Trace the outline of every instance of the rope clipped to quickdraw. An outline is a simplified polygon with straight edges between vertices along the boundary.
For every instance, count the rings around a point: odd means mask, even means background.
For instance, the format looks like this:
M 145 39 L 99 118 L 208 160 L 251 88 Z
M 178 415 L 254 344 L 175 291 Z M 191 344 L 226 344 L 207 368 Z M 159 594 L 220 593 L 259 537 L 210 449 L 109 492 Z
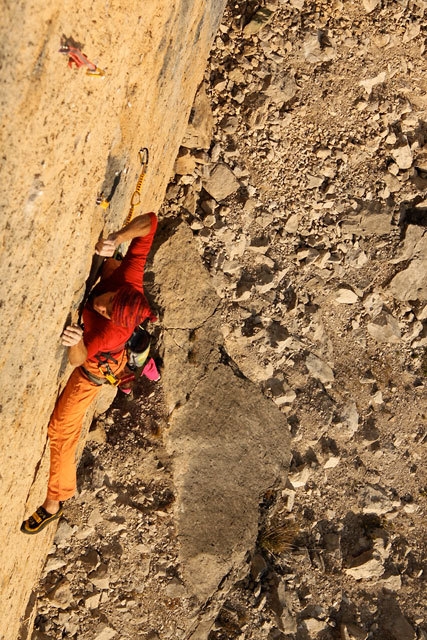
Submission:
M 147 148 L 141 148 L 139 151 L 139 157 L 142 167 L 141 172 L 131 199 L 130 208 L 124 224 L 125 227 L 132 220 L 134 213 L 136 207 L 140 205 L 141 201 L 140 195 L 142 187 L 146 174 L 149 156 Z

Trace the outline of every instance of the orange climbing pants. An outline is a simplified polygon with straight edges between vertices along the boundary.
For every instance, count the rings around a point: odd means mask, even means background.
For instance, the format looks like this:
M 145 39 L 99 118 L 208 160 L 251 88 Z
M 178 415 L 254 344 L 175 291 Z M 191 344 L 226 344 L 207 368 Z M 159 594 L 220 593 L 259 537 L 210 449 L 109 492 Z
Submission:
M 50 471 L 47 496 L 48 499 L 63 501 L 73 496 L 76 489 L 76 451 L 80 436 L 83 422 L 87 409 L 98 394 L 102 385 L 96 385 L 88 379 L 79 366 L 72 373 L 63 391 L 57 401 L 48 426 L 48 434 L 50 442 Z M 120 375 L 126 366 L 127 360 L 126 352 L 124 352 L 115 358 L 119 361 L 117 365 L 110 365 L 113 372 L 116 376 Z M 88 371 L 95 376 L 102 377 L 96 362 L 86 361 L 83 366 Z

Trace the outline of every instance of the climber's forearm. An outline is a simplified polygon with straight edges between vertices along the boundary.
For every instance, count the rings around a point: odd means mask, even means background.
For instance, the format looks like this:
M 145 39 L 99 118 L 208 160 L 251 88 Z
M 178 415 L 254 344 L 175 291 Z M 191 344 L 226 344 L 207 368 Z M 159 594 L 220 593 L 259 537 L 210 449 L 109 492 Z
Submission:
M 74 323 L 66 327 L 62 334 L 61 341 L 63 345 L 69 348 L 68 353 L 69 363 L 76 367 L 84 363 L 87 357 L 87 350 L 83 338 L 83 329 L 78 324 Z
M 86 361 L 87 357 L 87 349 L 82 338 L 79 343 L 69 348 L 68 357 L 70 364 L 76 367 L 80 366 Z

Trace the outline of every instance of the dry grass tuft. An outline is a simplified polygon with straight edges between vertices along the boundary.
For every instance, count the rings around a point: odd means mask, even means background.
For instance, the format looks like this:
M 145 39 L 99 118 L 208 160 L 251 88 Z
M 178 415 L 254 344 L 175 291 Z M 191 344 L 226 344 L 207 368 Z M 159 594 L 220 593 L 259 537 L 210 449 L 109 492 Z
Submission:
M 286 519 L 279 522 L 266 524 L 260 533 L 258 541 L 260 548 L 274 555 L 279 555 L 292 549 L 294 541 L 299 532 L 299 526 L 294 520 Z

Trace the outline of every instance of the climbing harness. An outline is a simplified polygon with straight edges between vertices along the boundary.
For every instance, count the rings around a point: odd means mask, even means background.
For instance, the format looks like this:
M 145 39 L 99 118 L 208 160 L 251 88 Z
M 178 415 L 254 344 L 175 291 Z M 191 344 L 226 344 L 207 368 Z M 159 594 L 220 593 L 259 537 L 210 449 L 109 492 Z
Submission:
M 113 386 L 117 386 L 120 384 L 121 380 L 113 371 L 109 363 L 120 366 L 119 361 L 109 352 L 100 352 L 94 356 L 98 363 L 98 369 L 101 375 L 100 377 L 90 371 L 83 365 L 80 368 L 84 375 L 94 384 L 98 386 L 108 383 Z M 124 350 L 121 357 L 123 363 Z
M 125 227 L 132 220 L 134 213 L 135 208 L 140 205 L 141 201 L 140 195 L 142 187 L 146 174 L 148 164 L 149 156 L 148 150 L 146 147 L 139 150 L 139 157 L 141 165 L 141 172 L 138 180 L 136 186 L 135 190 L 132 196 L 131 201 L 130 208 L 126 219 L 124 225 Z
M 110 352 L 103 352 L 96 354 L 95 358 L 98 362 L 98 370 L 102 375 L 98 376 L 90 371 L 83 365 L 80 368 L 89 381 L 98 386 L 108 383 L 113 386 L 123 385 L 130 382 L 136 378 L 136 370 L 141 369 L 146 363 L 149 355 L 151 343 L 151 336 L 140 323 L 135 329 L 125 346 L 128 360 L 127 367 L 131 373 L 117 377 L 111 368 L 110 363 L 114 365 L 119 365 L 118 361 Z
M 98 368 L 101 373 L 105 379 L 110 385 L 115 386 L 119 385 L 119 379 L 111 369 L 110 362 L 115 365 L 119 365 L 119 363 L 110 352 L 102 352 L 94 356 L 98 362 Z

